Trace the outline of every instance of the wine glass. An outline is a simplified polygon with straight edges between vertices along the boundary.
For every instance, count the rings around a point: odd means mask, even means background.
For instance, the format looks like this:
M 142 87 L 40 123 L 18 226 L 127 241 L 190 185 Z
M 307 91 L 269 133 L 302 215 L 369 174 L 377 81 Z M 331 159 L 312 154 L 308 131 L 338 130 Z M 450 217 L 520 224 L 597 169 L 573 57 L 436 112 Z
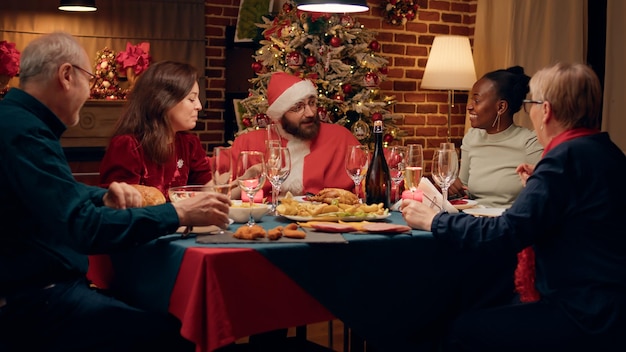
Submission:
M 278 146 L 274 143 L 270 141 L 265 154 L 265 163 L 266 175 L 272 186 L 272 203 L 271 210 L 273 215 L 277 215 L 276 211 L 281 185 L 286 180 L 290 173 L 291 169 L 291 161 L 289 149 L 285 147 Z
M 441 209 L 443 212 L 448 196 L 448 189 L 455 180 L 458 174 L 458 157 L 455 150 L 445 149 L 439 149 L 434 152 L 432 167 L 432 174 L 433 180 L 438 184 L 442 191 L 443 196 Z
M 394 199 L 396 202 L 400 197 L 400 190 L 399 188 L 404 176 L 406 164 L 406 158 L 408 149 L 404 146 L 386 146 L 385 149 L 385 156 L 389 168 L 391 179 L 394 184 L 396 188 Z
M 276 123 L 271 123 L 267 125 L 266 130 L 267 134 L 266 141 L 266 147 L 277 144 L 278 146 L 282 146 L 282 138 L 279 131 L 279 125 Z
M 407 152 L 405 172 L 404 174 L 405 188 L 409 190 L 413 193 L 417 190 L 423 174 L 423 147 L 419 144 L 408 144 L 407 147 Z
M 366 174 L 370 162 L 369 150 L 367 146 L 359 145 L 355 145 L 353 146 L 348 146 L 345 162 L 346 171 L 353 181 L 355 185 L 355 194 L 359 197 L 359 201 L 362 202 L 360 196 L 359 187 Z
M 238 157 L 236 165 L 235 172 L 239 186 L 247 195 L 249 199 L 250 213 L 249 220 L 247 224 L 249 226 L 255 225 L 255 221 L 252 212 L 254 205 L 254 196 L 264 185 L 266 178 L 264 155 L 262 152 L 256 151 L 241 151 Z
M 213 188 L 216 192 L 224 194 L 230 198 L 232 186 L 231 184 L 232 180 L 232 169 L 231 148 L 219 146 L 214 148 L 213 153 L 214 155 L 212 167 L 212 172 Z M 231 232 L 220 229 L 217 234 L 225 234 Z

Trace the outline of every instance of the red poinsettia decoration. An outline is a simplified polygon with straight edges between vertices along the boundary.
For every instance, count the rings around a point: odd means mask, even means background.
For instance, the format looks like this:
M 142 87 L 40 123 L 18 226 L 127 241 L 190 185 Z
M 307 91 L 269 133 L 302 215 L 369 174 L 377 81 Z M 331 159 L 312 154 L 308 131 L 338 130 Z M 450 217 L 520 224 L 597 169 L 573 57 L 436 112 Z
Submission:
M 11 43 L 6 41 L 0 41 L 0 75 L 5 75 L 11 77 L 13 77 L 17 75 L 19 71 L 20 56 L 21 56 L 20 52 L 16 48 L 15 43 Z
M 136 45 L 133 45 L 129 42 L 127 42 L 126 51 L 119 52 L 116 58 L 116 62 L 125 70 L 128 68 L 132 68 L 137 76 L 144 71 L 149 67 L 151 60 L 151 56 L 149 55 L 150 45 L 149 43 L 145 42 L 140 43 Z

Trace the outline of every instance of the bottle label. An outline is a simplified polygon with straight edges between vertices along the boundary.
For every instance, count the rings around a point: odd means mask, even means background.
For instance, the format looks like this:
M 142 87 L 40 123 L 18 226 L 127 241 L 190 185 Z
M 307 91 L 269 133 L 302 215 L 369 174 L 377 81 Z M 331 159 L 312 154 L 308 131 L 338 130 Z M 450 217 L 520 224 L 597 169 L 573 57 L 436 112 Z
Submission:
M 383 128 L 383 124 L 381 120 L 378 120 L 374 122 L 373 128 L 373 132 L 376 133 L 380 133 L 382 134 L 384 129 Z

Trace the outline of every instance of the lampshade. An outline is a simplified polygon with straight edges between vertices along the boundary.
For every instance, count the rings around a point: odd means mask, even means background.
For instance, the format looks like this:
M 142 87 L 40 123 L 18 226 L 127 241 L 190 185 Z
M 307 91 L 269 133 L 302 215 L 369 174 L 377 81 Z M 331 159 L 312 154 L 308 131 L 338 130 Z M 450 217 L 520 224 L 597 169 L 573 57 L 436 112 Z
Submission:
M 476 80 L 476 75 L 472 53 L 469 38 L 461 36 L 437 36 L 434 39 L 425 69 L 420 88 L 429 89 L 454 90 L 470 90 Z
M 366 0 L 297 0 L 297 7 L 299 10 L 306 11 L 328 13 L 347 13 L 364 12 L 369 10 Z
M 61 0 L 58 9 L 64 11 L 76 11 L 81 12 L 96 11 L 97 9 L 95 4 L 95 0 Z

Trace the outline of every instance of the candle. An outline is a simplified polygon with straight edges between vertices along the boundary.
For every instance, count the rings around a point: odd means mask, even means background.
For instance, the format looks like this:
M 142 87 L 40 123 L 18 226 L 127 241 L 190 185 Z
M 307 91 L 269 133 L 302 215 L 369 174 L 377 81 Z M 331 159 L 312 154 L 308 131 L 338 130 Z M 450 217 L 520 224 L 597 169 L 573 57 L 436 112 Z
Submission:
M 253 200 L 256 203 L 263 203 L 264 193 L 262 189 L 261 189 L 255 193 Z M 252 187 L 258 184 L 258 180 L 247 180 L 243 182 L 245 182 L 247 186 Z M 241 196 L 242 203 L 243 202 L 248 202 L 249 200 L 248 194 L 242 191 Z
M 412 199 L 421 202 L 423 197 L 422 196 L 423 192 L 421 190 L 417 190 L 413 192 L 409 190 L 406 190 L 402 192 L 402 199 Z

